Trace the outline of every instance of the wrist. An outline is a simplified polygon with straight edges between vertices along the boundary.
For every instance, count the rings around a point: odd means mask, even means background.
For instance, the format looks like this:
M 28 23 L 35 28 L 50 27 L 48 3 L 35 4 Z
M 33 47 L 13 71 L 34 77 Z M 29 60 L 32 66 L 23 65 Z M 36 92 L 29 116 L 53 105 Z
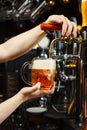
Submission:
M 25 100 L 23 94 L 22 96 L 21 91 L 20 91 L 13 97 L 15 97 L 18 103 L 21 103 L 18 105 L 22 105 L 20 104 L 24 103 Z

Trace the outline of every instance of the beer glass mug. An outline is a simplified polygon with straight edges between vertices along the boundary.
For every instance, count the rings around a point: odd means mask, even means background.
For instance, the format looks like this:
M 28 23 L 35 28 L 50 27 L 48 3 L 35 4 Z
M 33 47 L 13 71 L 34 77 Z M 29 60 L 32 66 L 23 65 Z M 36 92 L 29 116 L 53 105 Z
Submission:
M 33 86 L 38 82 L 42 83 L 41 84 L 41 89 L 45 89 L 46 90 L 51 89 L 54 85 L 55 76 L 56 72 L 56 60 L 55 60 L 51 58 L 42 58 L 38 57 L 40 58 L 35 58 L 32 60 L 31 71 L 31 85 Z M 29 65 L 29 63 L 27 62 L 23 64 L 26 64 L 22 66 L 21 72 L 22 80 L 29 85 L 30 85 L 30 82 L 24 79 L 24 71 L 27 65 Z

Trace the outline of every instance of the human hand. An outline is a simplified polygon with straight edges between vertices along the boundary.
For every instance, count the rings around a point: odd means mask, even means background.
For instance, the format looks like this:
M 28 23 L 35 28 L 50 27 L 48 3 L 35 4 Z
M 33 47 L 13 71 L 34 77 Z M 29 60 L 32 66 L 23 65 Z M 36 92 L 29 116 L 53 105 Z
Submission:
M 47 20 L 44 22 L 47 23 L 54 24 L 52 23 L 61 24 L 62 25 L 61 32 L 62 35 L 65 36 L 63 35 L 68 36 L 71 34 L 74 34 L 72 35 L 76 34 L 77 30 L 77 25 L 73 22 L 68 19 L 68 18 L 63 15 L 53 15 L 49 16 Z
M 40 87 L 40 83 L 38 82 L 37 84 L 32 87 L 25 87 L 20 90 L 19 94 L 22 100 L 22 102 L 24 102 L 30 99 L 35 98 L 41 97 L 48 94 L 53 94 L 53 93 L 55 89 L 55 83 L 54 86 L 49 90 L 41 90 Z

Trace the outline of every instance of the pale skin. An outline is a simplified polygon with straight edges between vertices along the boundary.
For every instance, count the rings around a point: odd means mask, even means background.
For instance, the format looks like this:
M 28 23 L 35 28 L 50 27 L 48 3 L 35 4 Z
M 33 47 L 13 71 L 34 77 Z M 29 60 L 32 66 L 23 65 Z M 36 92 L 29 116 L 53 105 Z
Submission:
M 0 63 L 15 59 L 16 58 L 23 55 L 32 49 L 35 44 L 37 44 L 42 38 L 46 36 L 46 32 L 45 34 L 44 30 L 41 30 L 40 25 L 39 25 L 34 28 L 16 36 L 10 39 L 4 43 L 0 45 Z M 5 101 L 0 104 L 0 124 L 10 115 L 11 115 L 14 110 L 18 108 L 21 104 L 28 100 L 46 95 L 47 94 L 52 94 L 54 91 L 55 87 L 54 87 L 50 90 L 40 90 L 40 83 L 37 83 L 35 86 L 31 87 L 25 87 L 20 90 L 17 94 Z M 61 34 L 64 35 L 69 36 L 71 34 L 75 34 L 77 32 L 77 28 L 75 23 L 72 22 L 62 15 L 52 15 L 44 22 L 49 23 L 53 23 L 53 22 L 62 24 Z

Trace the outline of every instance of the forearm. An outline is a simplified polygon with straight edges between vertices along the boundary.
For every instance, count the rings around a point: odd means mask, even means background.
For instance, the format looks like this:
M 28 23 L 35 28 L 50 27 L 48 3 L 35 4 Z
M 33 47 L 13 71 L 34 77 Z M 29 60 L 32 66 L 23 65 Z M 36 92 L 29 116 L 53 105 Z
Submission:
M 37 44 L 46 34 L 45 32 L 41 30 L 39 24 L 38 26 L 30 30 L 23 33 L 12 38 L 6 42 L 5 41 L 5 45 L 4 42 L 2 47 L 1 45 L 0 54 L 0 62 L 2 62 L 14 59 L 26 53 L 33 48 L 33 45 L 34 47 L 36 43 Z
M 22 98 L 18 95 L 20 94 L 18 94 L 16 95 L 11 98 L 10 98 L 2 103 L 0 105 L 0 125 L 9 115 L 13 114 L 11 113 L 17 109 L 15 108 L 18 108 L 23 102 Z

